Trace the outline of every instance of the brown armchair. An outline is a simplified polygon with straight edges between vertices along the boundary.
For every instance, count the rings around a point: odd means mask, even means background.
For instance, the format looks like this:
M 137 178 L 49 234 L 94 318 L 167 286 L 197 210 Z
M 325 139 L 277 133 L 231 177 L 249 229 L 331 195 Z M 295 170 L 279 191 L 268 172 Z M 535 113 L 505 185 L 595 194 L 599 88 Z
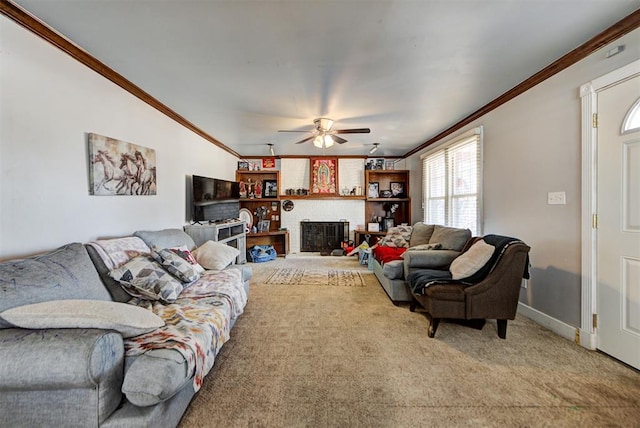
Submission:
M 428 336 L 433 338 L 441 319 L 447 319 L 468 320 L 473 327 L 482 328 L 487 319 L 497 319 L 498 337 L 506 339 L 507 320 L 515 320 L 522 277 L 528 277 L 528 254 L 530 247 L 520 241 L 512 240 L 497 257 L 487 275 L 475 284 L 471 284 L 451 280 L 437 281 L 426 287 L 416 287 L 412 283 L 410 287 L 412 298 L 409 309 L 414 312 L 418 303 L 424 308 L 429 321 Z

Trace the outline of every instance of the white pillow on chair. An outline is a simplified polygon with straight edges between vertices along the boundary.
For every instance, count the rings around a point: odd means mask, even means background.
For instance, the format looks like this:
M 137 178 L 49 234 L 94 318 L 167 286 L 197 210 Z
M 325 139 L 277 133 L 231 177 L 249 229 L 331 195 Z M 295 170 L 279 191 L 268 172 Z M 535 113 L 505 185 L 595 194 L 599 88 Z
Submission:
M 464 253 L 458 257 L 451 263 L 450 270 L 452 275 L 452 279 L 457 280 L 467 278 L 480 270 L 490 259 L 494 252 L 495 247 L 487 243 L 483 240 L 480 240 L 475 243 Z

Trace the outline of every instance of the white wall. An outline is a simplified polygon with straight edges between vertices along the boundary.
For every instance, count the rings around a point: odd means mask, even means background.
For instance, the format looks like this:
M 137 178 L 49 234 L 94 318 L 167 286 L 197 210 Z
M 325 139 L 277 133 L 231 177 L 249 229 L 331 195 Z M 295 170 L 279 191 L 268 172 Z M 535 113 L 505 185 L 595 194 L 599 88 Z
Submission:
M 0 186 L 0 260 L 47 250 L 72 241 L 84 242 L 100 237 L 127 235 L 138 229 L 153 229 L 183 226 L 187 220 L 185 202 L 186 177 L 195 174 L 233 180 L 237 159 L 178 124 L 41 39 L 1 16 L 0 21 Z M 89 131 L 155 149 L 157 160 L 157 196 L 90 196 L 88 192 L 88 168 L 87 135 Z
M 581 192 L 581 127 L 579 85 L 640 58 L 640 30 L 636 30 L 611 45 L 602 49 L 495 110 L 459 131 L 456 136 L 478 125 L 484 125 L 484 234 L 492 233 L 516 236 L 531 246 L 532 277 L 526 289 L 522 289 L 520 301 L 548 315 L 576 327 L 580 325 L 581 238 L 580 234 Z M 422 219 L 421 202 L 421 165 L 419 153 L 407 159 L 407 167 L 412 170 L 413 219 Z M 547 192 L 566 191 L 567 205 L 547 205 Z M 618 44 L 627 44 L 624 52 L 609 59 L 604 56 L 607 49 Z
M 313 221 L 338 221 L 342 219 L 349 221 L 349 227 L 352 232 L 359 226 L 364 227 L 364 200 L 316 199 L 293 199 L 294 209 L 288 212 L 281 211 L 281 226 L 289 229 L 290 239 L 290 252 L 297 253 L 300 249 L 300 222 L 306 219 Z M 308 159 L 286 158 L 281 160 L 281 166 L 280 179 L 282 184 L 280 188 L 282 193 L 289 188 L 309 188 L 310 178 L 310 163 Z M 339 159 L 338 166 L 338 183 L 340 190 L 344 187 L 351 189 L 356 186 L 364 186 L 364 159 Z M 281 196 L 284 200 L 287 196 Z M 353 232 L 350 237 L 353 239 Z

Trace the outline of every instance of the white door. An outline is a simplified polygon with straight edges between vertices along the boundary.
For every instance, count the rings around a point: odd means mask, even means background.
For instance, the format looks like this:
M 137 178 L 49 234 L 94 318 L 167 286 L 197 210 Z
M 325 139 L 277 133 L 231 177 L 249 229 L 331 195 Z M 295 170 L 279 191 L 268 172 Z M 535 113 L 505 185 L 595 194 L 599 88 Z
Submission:
M 598 349 L 640 370 L 640 129 L 624 132 L 624 122 L 635 107 L 640 107 L 640 76 L 613 85 L 597 94 L 598 111 L 597 150 L 597 213 L 598 217 L 597 238 L 597 308 L 598 317 L 597 342 Z M 640 108 L 635 108 L 636 113 L 640 116 Z

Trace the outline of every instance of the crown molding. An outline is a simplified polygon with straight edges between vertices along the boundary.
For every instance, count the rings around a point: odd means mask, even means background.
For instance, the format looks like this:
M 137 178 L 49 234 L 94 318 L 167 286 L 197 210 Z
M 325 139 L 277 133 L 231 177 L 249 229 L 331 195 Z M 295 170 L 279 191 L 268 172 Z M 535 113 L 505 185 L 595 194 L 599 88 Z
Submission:
M 165 115 L 221 149 L 235 156 L 240 157 L 238 153 L 225 145 L 183 117 L 127 79 L 103 63 L 37 18 L 9 0 L 0 0 L 0 13 L 51 44 L 86 66 L 122 88 Z
M 640 27 L 640 8 L 618 22 L 552 63 L 527 79 L 445 130 L 439 133 L 402 156 L 404 159 L 424 149 L 455 132 L 537 85 L 588 56 L 603 47 L 628 33 Z

